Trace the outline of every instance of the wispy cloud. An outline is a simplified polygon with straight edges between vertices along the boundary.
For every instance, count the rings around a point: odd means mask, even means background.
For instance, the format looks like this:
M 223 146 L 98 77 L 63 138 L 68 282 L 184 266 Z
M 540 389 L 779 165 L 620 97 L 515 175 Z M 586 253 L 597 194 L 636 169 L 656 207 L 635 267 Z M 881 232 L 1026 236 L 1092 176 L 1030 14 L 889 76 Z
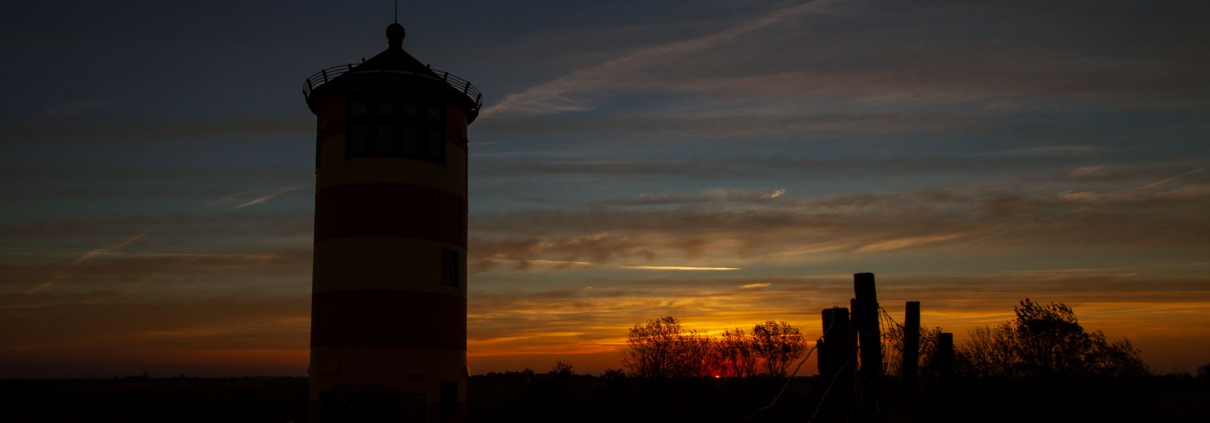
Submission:
M 940 242 L 960 237 L 964 234 L 944 234 L 942 235 L 931 235 L 892 239 L 872 243 L 859 248 L 857 252 L 875 252 L 895 250 Z
M 644 48 L 596 65 L 577 70 L 567 75 L 528 89 L 523 92 L 508 95 L 497 104 L 484 110 L 482 116 L 486 117 L 511 112 L 531 114 L 546 114 L 582 110 L 589 107 L 582 99 L 576 98 L 577 94 L 595 91 L 621 77 L 647 67 L 668 61 L 684 55 L 709 49 L 748 33 L 778 24 L 795 17 L 817 12 L 829 0 L 818 0 L 812 2 L 778 9 L 761 17 L 749 20 L 727 29 L 697 38 Z
M 781 197 L 786 193 L 786 189 L 766 190 L 712 188 L 689 193 L 675 194 L 640 194 L 624 200 L 601 200 L 598 204 L 626 206 L 647 206 L 712 203 L 719 204 L 734 203 L 738 204 L 757 203 L 765 203 Z
M 999 232 L 986 236 L 976 239 L 960 245 L 961 246 L 965 246 L 969 245 L 985 240 L 998 236 L 1012 232 L 1033 225 L 1031 224 L 1027 224 Z
M 1178 175 L 1168 178 L 1143 186 L 1135 188 L 1119 191 L 1120 192 L 1126 192 L 1138 190 L 1145 190 L 1151 188 L 1157 187 L 1182 177 L 1202 172 L 1205 168 L 1200 168 L 1195 170 Z
M 53 286 L 60 281 L 66 276 L 68 269 L 79 265 L 99 255 L 105 254 L 128 246 L 143 239 L 151 231 L 147 230 L 127 239 L 120 243 L 109 246 L 96 249 L 89 251 L 65 265 L 62 268 L 53 278 L 38 286 L 27 291 L 26 294 L 32 294 L 43 289 Z
M 1118 190 L 1106 193 L 1098 193 L 1087 191 L 1067 191 L 1059 194 L 1060 200 L 1070 201 L 1087 202 L 1098 201 L 1106 199 L 1131 200 L 1138 200 L 1150 195 L 1144 192 L 1150 189 L 1156 188 L 1183 177 L 1196 174 L 1202 172 L 1205 168 L 1200 168 L 1142 186 Z
M 1097 152 L 1098 148 L 1092 146 L 1082 145 L 1053 145 L 1051 146 L 1044 146 L 1023 148 L 1004 150 L 992 152 L 975 154 L 978 156 L 1004 156 L 1027 155 L 1054 154 L 1079 154 Z
M 652 270 L 664 270 L 687 271 L 733 271 L 742 270 L 741 268 L 731 267 L 706 267 L 684 266 L 622 266 L 622 268 L 627 269 Z
M 277 196 L 302 188 L 300 185 L 295 187 L 291 187 L 281 188 L 246 202 L 239 204 L 231 209 L 238 209 L 257 204 L 263 203 Z
M 1106 165 L 1098 165 L 1094 166 L 1083 166 L 1076 169 L 1070 172 L 1069 176 L 1076 178 L 1083 177 L 1095 174 L 1106 167 Z
M 18 122 L 0 120 L 0 130 L 12 135 L 0 139 L 0 145 L 18 145 L 36 142 L 41 143 L 76 143 L 103 140 L 126 142 L 160 139 L 175 139 L 206 136 L 219 137 L 235 134 L 282 134 L 303 135 L 313 131 L 313 126 L 306 118 L 276 119 L 221 119 L 178 121 L 169 120 L 135 121 L 130 120 L 97 122 L 82 120 L 76 120 L 65 123 L 58 117 L 48 117 L 44 119 Z

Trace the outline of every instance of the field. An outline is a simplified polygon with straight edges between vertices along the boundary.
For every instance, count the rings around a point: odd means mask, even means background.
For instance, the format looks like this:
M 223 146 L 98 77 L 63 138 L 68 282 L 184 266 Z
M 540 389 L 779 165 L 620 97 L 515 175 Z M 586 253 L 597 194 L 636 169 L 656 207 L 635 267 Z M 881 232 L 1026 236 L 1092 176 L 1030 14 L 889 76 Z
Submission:
M 198 378 L 130 378 L 104 379 L 0 379 L 0 420 L 11 422 L 307 422 L 306 377 Z M 675 380 L 659 381 L 629 378 L 511 373 L 472 376 L 468 388 L 470 422 L 518 421 L 577 421 L 600 422 L 658 421 L 739 422 L 770 401 L 782 386 L 782 381 L 763 379 Z M 882 417 L 888 421 L 1095 421 L 1156 420 L 1193 421 L 1210 414 L 1210 382 L 1190 378 L 1158 376 L 1134 380 L 1092 380 L 956 381 L 949 387 L 928 386 L 916 401 L 903 400 L 893 379 L 885 383 Z M 829 383 L 820 378 L 806 377 L 792 380 L 777 405 L 758 414 L 752 421 L 809 421 Z M 857 421 L 874 414 L 833 389 L 816 421 Z

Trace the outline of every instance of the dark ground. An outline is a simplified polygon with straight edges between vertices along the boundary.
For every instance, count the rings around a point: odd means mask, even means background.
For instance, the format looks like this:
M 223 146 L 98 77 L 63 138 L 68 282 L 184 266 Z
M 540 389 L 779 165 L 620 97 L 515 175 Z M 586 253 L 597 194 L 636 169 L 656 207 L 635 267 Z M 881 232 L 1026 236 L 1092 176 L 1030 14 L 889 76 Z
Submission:
M 251 378 L 6 379 L 0 381 L 0 422 L 303 422 L 307 421 L 307 378 L 261 377 Z M 698 422 L 738 422 L 774 398 L 782 382 L 764 379 L 678 380 L 656 381 L 626 378 L 511 373 L 473 376 L 468 383 L 470 421 L 575 422 L 689 421 Z M 915 403 L 901 400 L 895 381 L 888 381 L 883 409 L 888 421 L 974 421 L 997 422 L 1044 421 L 1205 421 L 1210 414 L 1210 382 L 1188 378 L 1158 376 L 1135 380 L 1089 379 L 1041 379 L 1006 381 L 957 381 L 945 390 L 933 383 Z M 777 406 L 758 415 L 753 421 L 809 421 L 827 384 L 819 378 L 795 378 Z M 861 421 L 868 413 L 845 402 L 843 393 L 833 388 L 817 421 Z
M 303 377 L 205 378 L 155 378 L 132 377 L 119 379 L 0 379 L 0 422 L 296 422 L 307 422 L 307 379 Z

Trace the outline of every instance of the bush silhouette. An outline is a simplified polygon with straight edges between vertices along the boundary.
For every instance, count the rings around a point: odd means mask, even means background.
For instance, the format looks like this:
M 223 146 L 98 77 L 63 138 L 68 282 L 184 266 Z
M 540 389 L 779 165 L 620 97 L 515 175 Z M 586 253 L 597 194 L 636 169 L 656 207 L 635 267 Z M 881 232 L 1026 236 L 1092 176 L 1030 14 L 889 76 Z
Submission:
M 969 330 L 970 337 L 958 354 L 964 373 L 977 377 L 1011 377 L 1053 375 L 1096 375 L 1114 377 L 1141 376 L 1151 374 L 1150 370 L 1127 338 L 1111 343 L 1100 330 L 1089 334 L 1079 323 L 1073 309 L 1061 303 L 1045 305 L 1034 302 L 1027 298 L 1014 307 L 1016 319 L 993 327 L 986 326 Z

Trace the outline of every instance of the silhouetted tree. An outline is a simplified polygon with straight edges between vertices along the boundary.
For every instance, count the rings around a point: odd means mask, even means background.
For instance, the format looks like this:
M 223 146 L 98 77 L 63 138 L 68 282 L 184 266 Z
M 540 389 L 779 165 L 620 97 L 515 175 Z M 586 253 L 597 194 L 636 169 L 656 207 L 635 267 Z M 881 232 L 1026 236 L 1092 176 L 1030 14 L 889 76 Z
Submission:
M 1102 332 L 1087 333 L 1079 323 L 1073 310 L 1062 303 L 1045 305 L 1033 302 L 1027 298 L 1014 307 L 1015 320 L 993 327 L 984 327 L 971 330 L 969 339 L 959 353 L 959 357 L 964 373 L 980 377 L 1001 377 L 1062 374 L 1094 374 L 1116 377 L 1146 375 L 1151 371 L 1142 360 L 1137 349 L 1126 339 L 1110 343 Z
M 939 326 L 930 330 L 922 327 L 920 333 L 920 344 L 918 374 L 921 378 L 928 377 L 939 377 L 941 369 L 941 358 L 938 353 L 940 349 L 940 341 L 942 330 Z
M 753 349 L 757 356 L 762 359 L 764 373 L 770 376 L 785 376 L 789 364 L 802 355 L 807 349 L 805 340 L 798 329 L 791 326 L 785 322 L 778 322 L 770 320 L 755 326 L 751 332 Z
M 696 330 L 690 330 L 678 334 L 676 345 L 676 363 L 673 374 L 674 376 L 689 377 L 706 377 L 710 375 L 713 366 L 711 360 L 715 342 L 713 338 Z
M 554 366 L 547 374 L 553 375 L 566 376 L 570 376 L 574 375 L 573 366 L 569 363 L 564 362 L 559 359 Z
M 1102 332 L 1098 330 L 1094 333 L 1089 334 L 1090 349 L 1086 357 L 1090 371 L 1096 374 L 1113 377 L 1130 377 L 1152 374 L 1151 370 L 1140 357 L 1140 351 L 1134 348 L 1131 342 L 1124 338 L 1118 341 L 1110 343 Z
M 1071 309 L 1063 304 L 1042 305 L 1031 301 L 1027 298 L 1014 308 L 1017 317 L 1013 324 L 1017 347 L 1017 357 L 1025 373 L 1032 374 L 1075 373 L 1082 371 L 1085 365 L 1084 352 L 1090 347 L 1087 335 Z
M 939 370 L 939 362 L 935 359 L 940 340 L 941 328 L 937 327 L 930 329 L 921 326 L 918 331 L 919 335 L 917 372 L 920 377 L 935 376 Z M 904 325 L 894 321 L 884 328 L 886 335 L 884 349 L 884 369 L 887 375 L 902 376 L 902 361 L 904 354 Z
M 631 373 L 640 377 L 664 378 L 672 376 L 676 358 L 676 341 L 682 329 L 679 320 L 671 316 L 667 316 L 647 321 L 645 324 L 636 325 L 630 328 L 627 337 L 628 348 L 623 353 L 622 365 Z
M 618 369 L 606 369 L 601 375 L 602 379 L 610 380 L 623 379 L 627 376 L 624 370 Z
M 1014 374 L 1017 341 L 1012 327 L 1008 322 L 994 327 L 984 326 L 968 330 L 969 338 L 961 352 L 963 358 L 962 362 L 966 364 L 965 373 L 985 377 L 1008 377 Z
M 745 377 L 755 375 L 758 363 L 758 358 L 755 353 L 752 339 L 740 328 L 724 330 L 716 342 L 714 350 L 714 361 L 721 374 L 732 377 Z
M 1197 372 L 1197 378 L 1201 380 L 1210 380 L 1210 363 L 1203 365 L 1198 367 Z

